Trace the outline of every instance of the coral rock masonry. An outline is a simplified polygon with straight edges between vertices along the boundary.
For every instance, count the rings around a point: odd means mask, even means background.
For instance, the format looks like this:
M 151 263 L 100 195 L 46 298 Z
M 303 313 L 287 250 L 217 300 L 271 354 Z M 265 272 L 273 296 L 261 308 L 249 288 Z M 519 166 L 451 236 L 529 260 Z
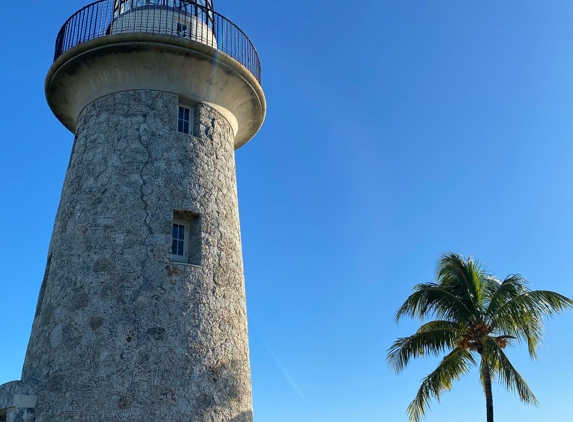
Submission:
M 222 45 L 209 3 L 179 0 L 137 1 L 103 0 L 99 6 L 113 8 L 112 20 L 122 19 L 122 3 L 129 3 L 129 13 L 161 13 L 180 22 L 194 9 L 194 20 L 204 17 L 204 26 L 211 26 L 217 46 L 207 46 L 187 31 L 184 37 L 154 29 L 154 33 L 134 29 L 118 34 L 109 31 L 75 44 L 57 57 L 45 83 L 48 102 L 56 115 L 76 135 L 60 201 L 21 380 L 0 386 L 0 421 L 79 422 L 136 421 L 249 422 L 253 420 L 243 269 L 235 172 L 234 150 L 249 140 L 261 127 L 267 106 L 258 79 L 233 56 L 219 51 Z M 189 135 L 178 131 L 178 109 L 182 105 L 191 111 Z M 183 250 L 180 261 L 174 257 Z

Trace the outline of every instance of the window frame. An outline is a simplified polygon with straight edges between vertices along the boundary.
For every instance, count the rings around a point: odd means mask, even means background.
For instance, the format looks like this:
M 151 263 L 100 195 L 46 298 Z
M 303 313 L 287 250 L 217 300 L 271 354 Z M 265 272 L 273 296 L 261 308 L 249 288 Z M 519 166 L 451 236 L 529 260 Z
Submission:
M 194 266 L 201 266 L 203 261 L 203 245 L 202 218 L 200 214 L 196 212 L 188 210 L 174 210 L 171 222 L 171 262 L 175 264 L 184 264 Z M 174 249 L 180 245 L 174 242 L 182 240 L 175 236 L 175 226 L 183 226 L 184 233 L 183 238 L 183 255 L 176 253 L 174 255 Z
M 189 263 L 189 244 L 190 222 L 185 220 L 173 219 L 172 222 L 171 253 L 171 261 L 179 263 Z M 174 247 L 174 241 L 178 242 L 183 241 L 183 255 L 175 254 L 173 253 Z M 183 239 L 177 238 L 174 237 L 174 230 L 176 225 L 183 226 Z
M 177 132 L 188 135 L 193 135 L 194 115 L 194 107 L 184 104 L 179 103 L 177 111 Z M 185 110 L 189 113 L 187 114 L 188 119 L 185 121 Z M 187 131 L 185 131 L 185 124 L 187 124 Z M 181 114 L 183 110 L 183 118 Z

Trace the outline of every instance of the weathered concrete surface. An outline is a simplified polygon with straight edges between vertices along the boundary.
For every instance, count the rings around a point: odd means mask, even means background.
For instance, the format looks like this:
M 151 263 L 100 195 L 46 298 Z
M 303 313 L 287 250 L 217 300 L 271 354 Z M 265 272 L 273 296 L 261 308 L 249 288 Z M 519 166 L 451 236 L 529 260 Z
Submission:
M 117 92 L 131 90 L 148 89 L 174 93 L 210 105 L 224 115 L 231 125 L 235 134 L 235 148 L 240 147 L 254 136 L 262 125 L 266 112 L 266 101 L 261 86 L 253 75 L 236 60 L 212 47 L 188 39 L 159 34 L 127 33 L 109 35 L 84 42 L 66 52 L 55 61 L 46 78 L 45 88 L 48 104 L 58 119 L 71 131 L 75 133 L 78 116 L 87 105 L 99 98 Z
M 34 395 L 31 386 L 25 384 L 20 381 L 13 381 L 0 385 L 0 422 L 30 422 L 34 421 L 35 412 L 34 410 L 38 397 Z
M 104 97 L 87 106 L 79 118 L 76 137 L 53 232 L 48 261 L 23 371 L 23 382 L 33 386 L 38 397 L 36 422 L 77 421 L 137 421 L 252 422 L 251 391 L 243 273 L 235 175 L 233 132 L 228 122 L 215 110 L 205 105 L 196 105 L 194 137 L 176 132 L 178 96 L 168 93 L 143 90 L 123 92 Z M 176 209 L 201 215 L 202 266 L 171 263 L 171 220 Z

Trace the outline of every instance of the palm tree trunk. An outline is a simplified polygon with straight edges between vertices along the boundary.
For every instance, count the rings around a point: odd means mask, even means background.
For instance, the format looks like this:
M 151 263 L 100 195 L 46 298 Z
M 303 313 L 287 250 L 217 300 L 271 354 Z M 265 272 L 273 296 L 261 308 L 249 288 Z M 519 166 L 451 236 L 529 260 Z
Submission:
M 482 363 L 483 380 L 484 384 L 484 390 L 486 398 L 486 410 L 487 422 L 494 422 L 493 407 L 493 400 L 492 389 L 491 376 L 490 369 L 487 363 Z

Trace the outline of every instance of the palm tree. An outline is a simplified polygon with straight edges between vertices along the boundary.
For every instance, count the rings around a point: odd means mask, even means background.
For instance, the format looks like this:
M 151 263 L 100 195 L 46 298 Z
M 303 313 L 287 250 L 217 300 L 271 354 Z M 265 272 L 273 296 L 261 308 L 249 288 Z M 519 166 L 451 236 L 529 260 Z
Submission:
M 479 372 L 486 399 L 487 422 L 493 422 L 492 380 L 497 378 L 508 390 L 516 392 L 523 403 L 538 405 L 537 399 L 505 354 L 504 349 L 514 341 L 527 343 L 529 355 L 534 360 L 537 356 L 537 349 L 543 338 L 543 324 L 545 316 L 551 316 L 573 306 L 572 300 L 555 292 L 529 289 L 527 280 L 519 275 L 510 275 L 502 282 L 486 273 L 483 267 L 471 257 L 464 259 L 461 255 L 451 252 L 442 255 L 438 261 L 436 283 L 419 284 L 396 313 L 396 322 L 405 316 L 418 317 L 422 319 L 437 318 L 423 324 L 412 336 L 397 339 L 388 350 L 387 361 L 396 374 L 403 371 L 412 358 L 447 353 L 435 370 L 424 378 L 416 396 L 407 409 L 411 421 L 419 422 L 429 408 L 431 398 L 439 399 L 443 392 L 451 389 L 452 383 L 468 373 L 471 367 L 479 364 Z

